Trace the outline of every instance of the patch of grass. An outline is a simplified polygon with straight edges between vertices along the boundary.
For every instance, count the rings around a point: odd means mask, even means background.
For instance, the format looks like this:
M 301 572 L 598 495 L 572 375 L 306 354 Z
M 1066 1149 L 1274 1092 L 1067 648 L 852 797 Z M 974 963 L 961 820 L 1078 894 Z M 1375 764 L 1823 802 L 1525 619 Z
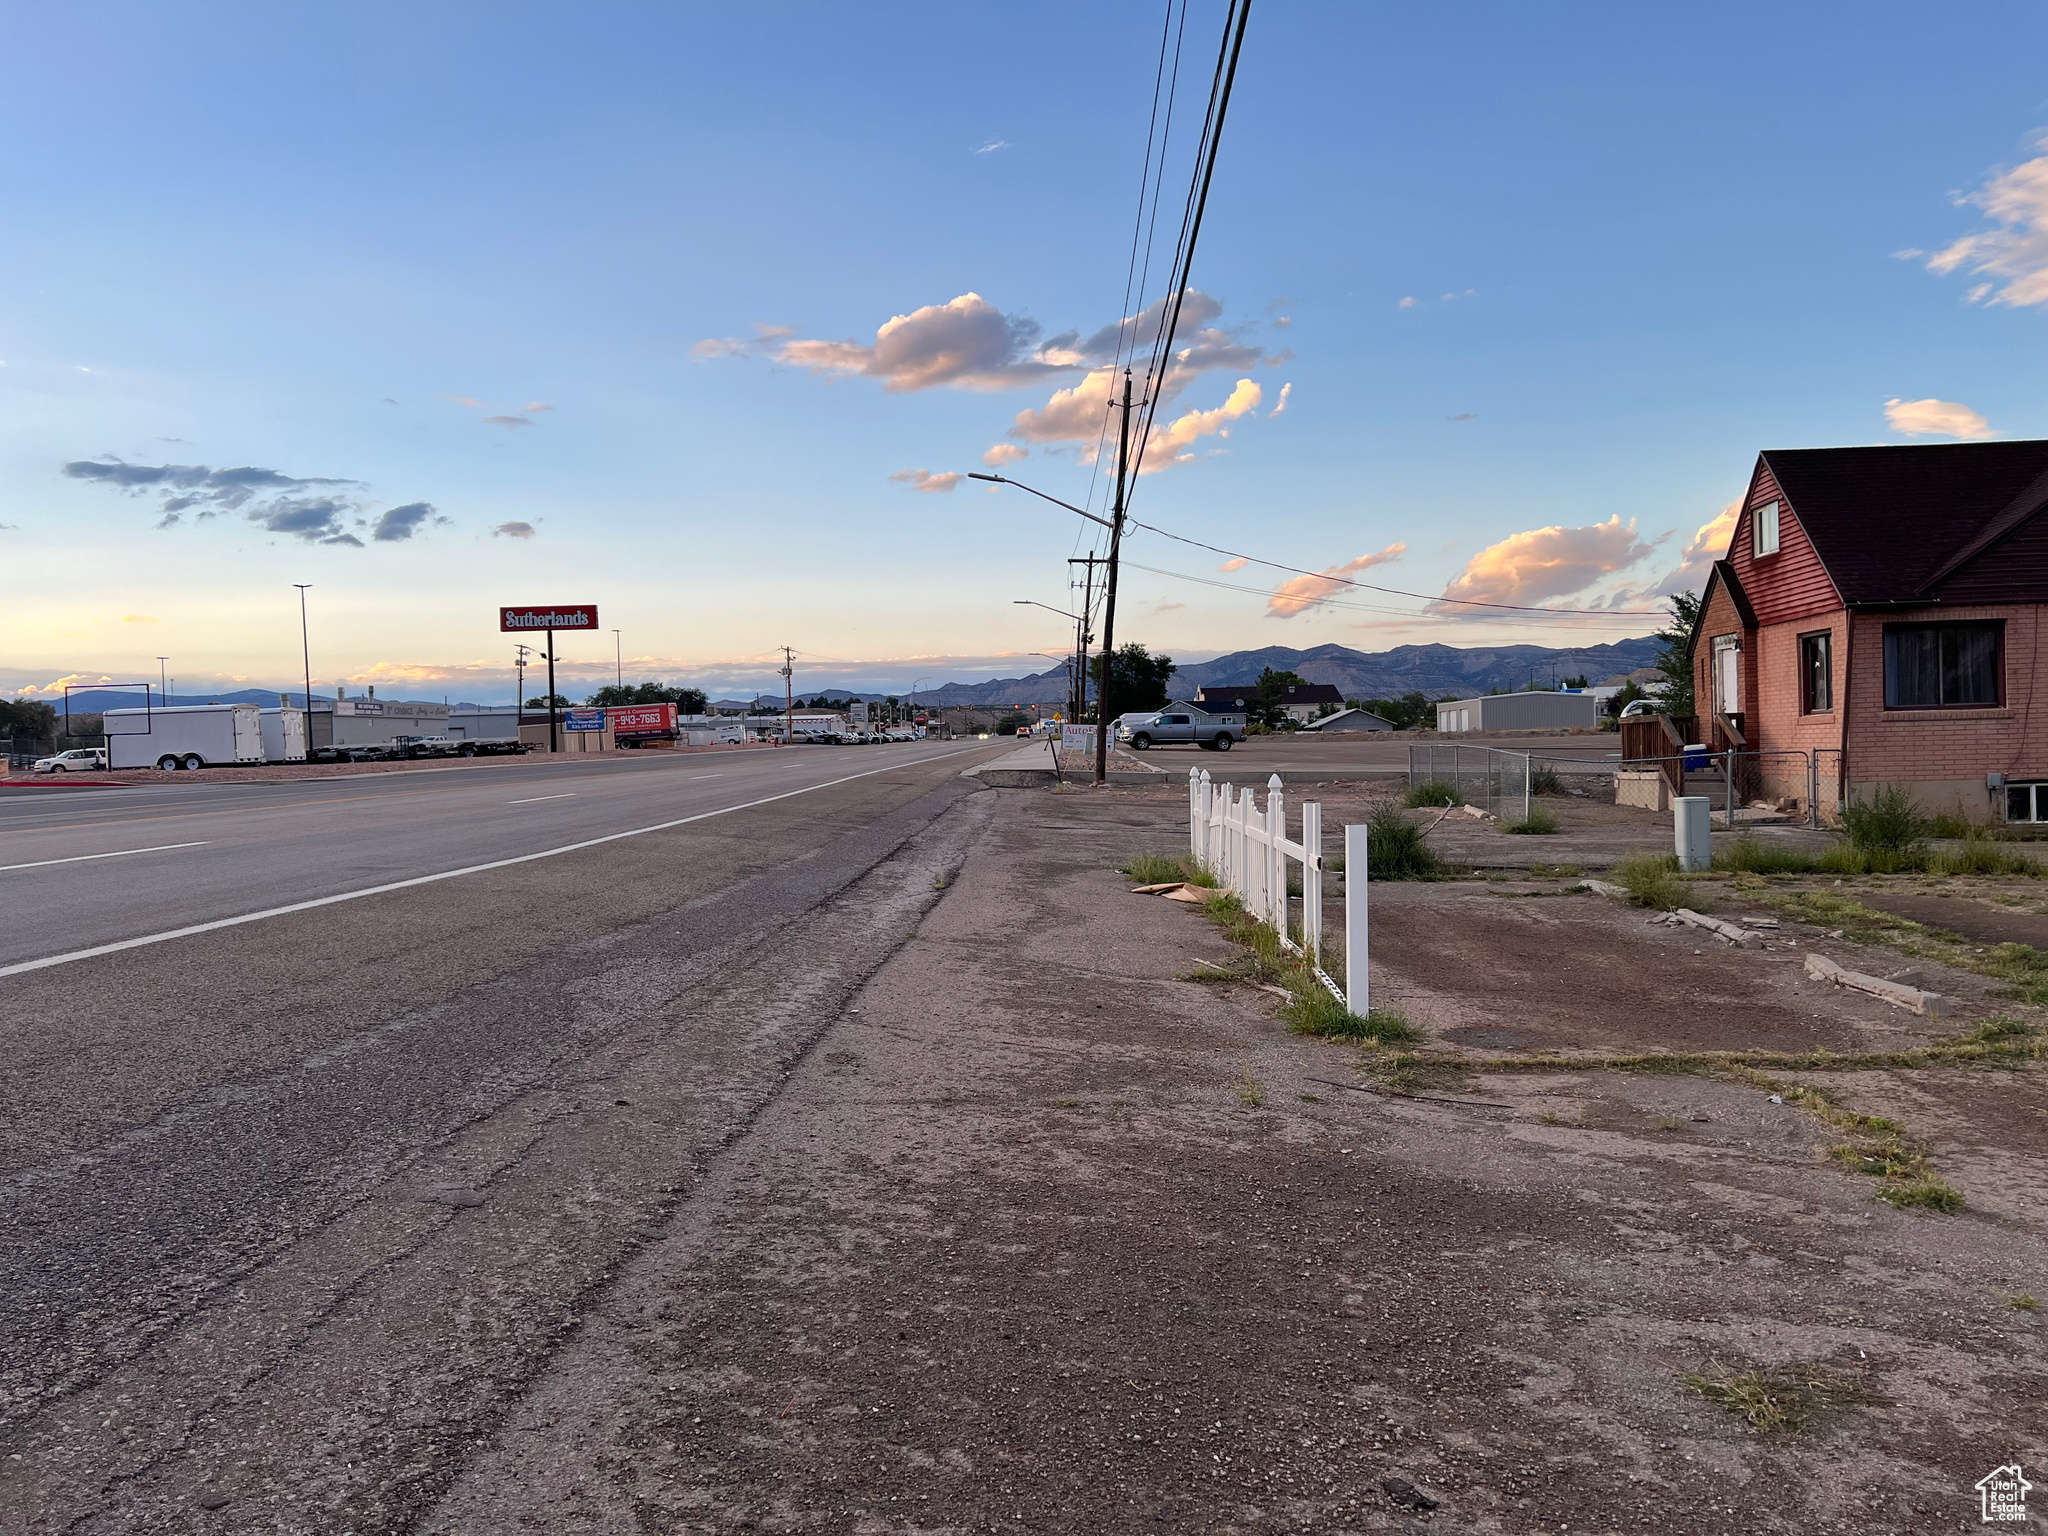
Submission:
M 1518 835 L 1554 835 L 1560 831 L 1560 824 L 1555 814 L 1546 808 L 1531 804 L 1524 819 L 1520 821 L 1504 825 L 1502 831 Z
M 1392 802 L 1382 802 L 1368 816 L 1368 873 L 1371 880 L 1425 880 L 1439 878 L 1445 872 L 1443 862 L 1427 841 L 1424 828 L 1408 820 Z
M 1161 884 L 1178 881 L 1206 888 L 1216 888 L 1216 877 L 1200 865 L 1191 854 L 1169 855 L 1149 854 L 1134 858 L 1118 871 L 1139 885 Z
M 1803 849 L 1767 843 L 1753 834 L 1745 834 L 1727 842 L 1713 853 L 1711 868 L 1716 871 L 1735 872 L 1763 875 L 1813 873 L 1821 868 L 1820 857 Z
M 1658 1116 L 1655 1121 L 1655 1128 L 1661 1131 L 1674 1132 L 1684 1129 L 1687 1123 L 1677 1118 L 1669 1116 Z
M 1299 1093 L 1298 1098 L 1301 1102 L 1315 1104 L 1323 1102 L 1321 1096 L 1310 1093 Z
M 1710 1360 L 1697 1371 L 1680 1373 L 1678 1379 L 1688 1390 L 1736 1415 L 1759 1433 L 1794 1431 L 1816 1418 L 1856 1404 L 1882 1401 L 1869 1388 L 1861 1371 L 1854 1367 L 1815 1361 L 1765 1368 L 1732 1368 Z
M 1405 804 L 1410 808 L 1449 807 L 1460 803 L 1460 797 L 1455 786 L 1447 781 L 1431 779 L 1412 784 L 1406 791 Z
M 2029 1292 L 2021 1292 L 2008 1298 L 2008 1306 L 2013 1309 L 2029 1312 L 2036 1312 L 2039 1308 L 2039 1301 Z
M 1313 992 L 1303 992 L 1281 1010 L 1295 1033 L 1342 1039 L 1369 1039 L 1385 1043 L 1409 1042 L 1422 1038 L 1422 1032 L 1396 1011 L 1375 1008 L 1362 1017 L 1350 1011 L 1326 989 L 1319 988 Z
M 1544 795 L 1561 796 L 1568 793 L 1554 768 L 1546 767 L 1532 767 L 1529 779 L 1529 790 L 1532 795 Z
M 1242 1071 L 1242 1076 L 1237 1088 L 1237 1095 L 1241 1103 L 1252 1108 L 1263 1107 L 1266 1102 L 1267 1085 L 1253 1073 L 1250 1065 L 1246 1064 Z
M 1638 906 L 1668 911 L 1682 905 L 1686 894 L 1685 887 L 1678 877 L 1675 856 L 1666 855 L 1638 854 L 1622 860 L 1613 870 L 1615 881 L 1626 889 Z
M 1065 1109 L 1077 1109 L 1082 1107 L 1082 1102 L 1079 1098 L 1063 1097 L 1055 1100 L 1055 1106 Z
M 1965 1203 L 1961 1193 L 1941 1180 L 1929 1177 L 1905 1183 L 1888 1184 L 1878 1190 L 1878 1197 L 1901 1209 L 1925 1209 L 1952 1215 L 1962 1210 Z
M 1362 1073 L 1380 1085 L 1396 1092 L 1407 1093 L 1461 1089 L 1470 1083 L 1471 1067 L 1461 1059 L 1394 1048 L 1382 1048 L 1361 1055 L 1358 1064 Z
M 2041 878 L 2048 870 L 2041 862 L 2002 844 L 1981 827 L 1968 823 L 1959 835 L 1961 847 L 1932 850 L 1927 857 L 1926 866 L 1929 873 L 1950 876 L 1976 875 L 1981 876 L 2012 875 Z

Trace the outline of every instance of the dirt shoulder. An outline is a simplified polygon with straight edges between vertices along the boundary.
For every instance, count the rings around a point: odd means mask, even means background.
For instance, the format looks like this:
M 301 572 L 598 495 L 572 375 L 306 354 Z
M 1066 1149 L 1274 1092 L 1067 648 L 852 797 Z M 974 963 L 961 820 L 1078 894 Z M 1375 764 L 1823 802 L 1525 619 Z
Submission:
M 1372 1052 L 1290 1035 L 1265 992 L 1178 979 L 1234 950 L 1198 909 L 1131 895 L 1116 863 L 1185 846 L 1182 801 L 1146 793 L 1003 790 L 990 823 L 921 927 L 792 1071 L 787 1086 L 628 1265 L 424 1525 L 427 1530 L 971 1532 L 1234 1531 L 1948 1531 L 1976 1527 L 1975 1481 L 2000 1463 L 2040 1461 L 2048 1387 L 2037 1315 L 2012 1301 L 2048 1274 L 2039 1207 L 1976 1183 L 2039 1179 L 2026 1158 L 1956 1172 L 1972 1200 L 1958 1216 L 1895 1211 L 1824 1151 L 1841 1134 L 1807 1111 L 1725 1077 L 1565 1069 L 1479 1077 L 1456 1106 L 1370 1092 Z M 1518 901 L 1420 886 L 1423 896 L 1388 903 L 1374 986 L 1438 1034 L 1501 1030 L 1500 1049 L 1654 1047 L 1675 1021 L 1699 1017 L 1709 1047 L 1751 1015 L 1780 1047 L 1864 1046 L 1924 1028 L 1780 976 L 1774 952 L 1710 950 L 1587 897 Z M 1938 1157 L 2042 1138 L 2038 1073 L 1858 1074 L 1841 1091 L 1918 1102 Z M 1801 1424 L 1763 1433 L 1695 1388 L 1749 1401 L 1753 1389 Z M 1699 960 L 1685 1006 L 1650 981 L 1657 966 Z M 1602 985 L 1600 968 L 1634 970 L 1633 992 Z

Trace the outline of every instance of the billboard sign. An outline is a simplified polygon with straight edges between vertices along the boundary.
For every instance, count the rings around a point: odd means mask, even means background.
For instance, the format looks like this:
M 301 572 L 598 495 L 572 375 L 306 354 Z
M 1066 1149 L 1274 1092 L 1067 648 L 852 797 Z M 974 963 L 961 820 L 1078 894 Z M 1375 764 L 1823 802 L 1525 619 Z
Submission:
M 854 700 L 851 704 L 851 719 L 854 724 L 864 727 L 869 724 L 869 705 L 867 701 L 861 700 Z
M 677 723 L 676 707 L 672 702 L 662 704 L 608 707 L 605 712 L 616 734 L 674 731 Z
M 605 726 L 605 712 L 602 708 L 594 709 L 581 709 L 573 708 L 566 711 L 563 718 L 563 729 L 575 732 L 601 732 Z
M 559 630 L 596 630 L 599 626 L 597 605 L 538 605 L 501 607 L 501 631 L 508 632 Z

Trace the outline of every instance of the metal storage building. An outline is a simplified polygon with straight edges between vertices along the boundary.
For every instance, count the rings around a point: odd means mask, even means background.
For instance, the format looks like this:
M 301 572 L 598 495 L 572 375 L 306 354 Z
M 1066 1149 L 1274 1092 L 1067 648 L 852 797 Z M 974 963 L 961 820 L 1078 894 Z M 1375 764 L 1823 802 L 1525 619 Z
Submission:
M 1601 700 L 1590 692 L 1556 692 L 1536 690 L 1441 702 L 1436 705 L 1438 731 L 1449 733 L 1484 730 L 1593 729 L 1599 725 Z

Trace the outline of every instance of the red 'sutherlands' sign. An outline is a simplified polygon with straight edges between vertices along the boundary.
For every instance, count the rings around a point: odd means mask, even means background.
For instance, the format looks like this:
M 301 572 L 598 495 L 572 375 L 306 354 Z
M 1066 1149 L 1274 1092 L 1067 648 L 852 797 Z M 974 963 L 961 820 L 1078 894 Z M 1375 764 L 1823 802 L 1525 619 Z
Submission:
M 574 630 L 594 630 L 599 626 L 597 605 L 546 605 L 501 607 L 501 631 Z
M 677 722 L 676 707 L 672 702 L 652 705 L 610 707 L 605 711 L 615 734 L 668 731 L 675 730 Z

